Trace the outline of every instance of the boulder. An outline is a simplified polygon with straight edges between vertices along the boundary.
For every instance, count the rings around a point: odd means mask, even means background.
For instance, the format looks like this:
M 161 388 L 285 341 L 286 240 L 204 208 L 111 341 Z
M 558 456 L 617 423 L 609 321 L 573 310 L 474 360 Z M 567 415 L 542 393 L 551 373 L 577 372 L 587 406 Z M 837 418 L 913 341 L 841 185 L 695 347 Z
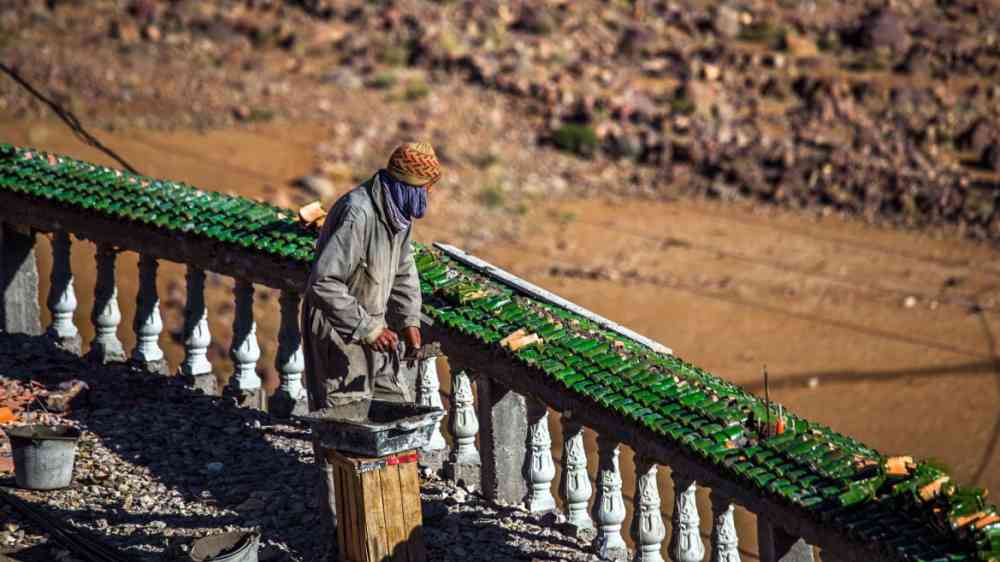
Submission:
M 738 36 L 741 30 L 740 12 L 735 7 L 728 5 L 722 5 L 717 8 L 715 15 L 713 24 L 716 31 L 725 37 L 730 38 L 734 38 Z
M 981 166 L 991 171 L 1000 173 L 1000 142 L 995 142 L 984 148 L 981 154 L 980 161 Z

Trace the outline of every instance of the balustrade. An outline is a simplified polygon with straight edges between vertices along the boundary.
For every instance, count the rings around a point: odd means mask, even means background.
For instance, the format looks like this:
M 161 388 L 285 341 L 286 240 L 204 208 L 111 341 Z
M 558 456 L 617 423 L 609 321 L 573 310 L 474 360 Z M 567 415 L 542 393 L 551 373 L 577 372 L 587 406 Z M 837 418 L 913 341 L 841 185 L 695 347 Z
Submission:
M 50 289 L 47 301 L 47 305 L 51 313 L 52 319 L 47 332 L 60 347 L 74 353 L 80 353 L 80 335 L 73 318 L 78 303 L 76 297 L 74 286 L 74 280 L 71 267 L 71 241 L 69 233 L 61 230 L 54 233 L 52 239 L 52 270 L 50 278 Z
M 674 490 L 669 556 L 673 562 L 701 562 L 707 553 L 700 534 L 695 479 L 710 488 L 712 526 L 710 561 L 739 562 L 741 558 L 734 520 L 734 501 L 758 514 L 758 540 L 762 562 L 811 560 L 812 548 L 788 529 L 812 539 L 828 536 L 814 522 L 788 515 L 802 515 L 720 470 L 730 444 L 701 438 L 697 452 L 679 450 L 689 422 L 644 426 L 635 420 L 664 419 L 652 406 L 679 400 L 644 389 L 610 386 L 598 394 L 575 391 L 575 385 L 595 385 L 606 373 L 566 382 L 561 362 L 532 349 L 517 355 L 540 366 L 528 372 L 505 352 L 484 354 L 480 344 L 493 336 L 480 325 L 468 330 L 478 338 L 471 341 L 461 318 L 451 317 L 444 327 L 434 325 L 425 339 L 441 341 L 449 353 L 456 352 L 449 425 L 454 442 L 444 465 L 446 475 L 470 487 L 480 488 L 485 497 L 500 504 L 522 505 L 536 515 L 558 509 L 550 488 L 557 471 L 552 456 L 547 409 L 561 412 L 563 447 L 560 488 L 569 530 L 593 539 L 592 546 L 604 559 L 623 560 L 629 556 L 622 529 L 626 516 L 619 459 L 622 442 L 634 448 L 636 476 L 630 532 L 637 562 L 659 562 L 666 533 L 657 482 L 658 464 L 670 467 Z M 263 407 L 261 383 L 256 367 L 261 355 L 253 309 L 255 281 L 280 291 L 280 325 L 275 363 L 281 384 L 269 407 L 284 416 L 304 407 L 303 352 L 299 325 L 300 289 L 305 274 L 300 262 L 276 261 L 310 251 L 300 240 L 294 248 L 268 243 L 267 256 L 220 246 L 221 259 L 176 243 L 177 231 L 162 239 L 144 231 L 142 245 L 91 226 L 95 220 L 73 222 L 71 212 L 60 206 L 49 213 L 24 213 L 36 228 L 53 234 L 52 286 L 46 302 L 53 316 L 47 333 L 68 350 L 80 336 L 73 320 L 77 305 L 70 262 L 72 234 L 97 241 L 94 305 L 90 315 L 95 330 L 88 357 L 99 362 L 125 361 L 126 355 L 116 332 L 121 321 L 115 275 L 117 252 L 139 251 L 139 288 L 133 325 L 137 342 L 129 358 L 144 368 L 161 372 L 166 359 L 158 341 L 163 328 L 155 282 L 160 258 L 186 263 L 187 298 L 184 322 L 184 357 L 178 371 L 197 386 L 215 380 L 207 352 L 211 343 L 205 299 L 206 269 L 235 278 L 232 356 L 233 372 L 227 391 L 248 406 Z M 3 330 L 38 333 L 37 292 L 33 230 L 10 224 L 8 212 L 0 229 Z M 421 405 L 442 406 L 436 361 L 421 360 L 416 384 Z M 866 556 L 869 551 L 830 535 L 830 553 L 852 560 L 899 560 Z M 596 479 L 590 480 L 584 443 L 584 425 L 598 433 Z M 443 457 L 448 445 L 437 426 L 424 452 L 424 458 Z M 589 320 L 664 354 L 660 348 L 591 314 Z M 620 347 L 604 344 L 600 366 L 616 367 Z M 563 325 L 546 320 L 537 324 L 557 338 Z M 643 369 L 609 371 L 631 380 L 645 376 Z M 536 290 L 506 273 L 506 282 L 524 291 Z M 269 271 L 256 271 L 254 258 L 271 260 Z M 708 374 L 688 370 L 692 382 Z M 539 368 L 552 376 L 540 383 Z M 475 369 L 475 390 L 472 376 L 459 366 Z M 553 303 L 550 297 L 539 293 L 539 302 Z M 0 189 L 0 199 L 13 196 Z
M 180 367 L 180 373 L 187 378 L 191 385 L 213 395 L 216 390 L 216 380 L 206 353 L 211 342 L 211 336 L 204 293 L 206 275 L 204 270 L 193 266 L 188 266 L 186 274 L 187 295 L 185 309 L 184 340 L 185 356 Z
M 655 462 L 640 455 L 636 455 L 635 459 L 636 471 L 636 485 L 634 497 L 634 506 L 631 531 L 631 535 L 636 545 L 635 562 L 663 562 L 661 552 L 661 544 L 666 535 L 666 531 L 660 510 L 661 503 L 657 479 L 657 466 Z
M 593 521 L 589 513 L 589 503 L 593 490 L 587 470 L 587 458 L 584 444 L 583 425 L 573 420 L 570 412 L 563 413 L 562 422 L 563 441 L 561 494 L 566 506 L 567 523 L 577 532 L 584 532 L 593 530 L 594 526 Z
M 297 292 L 283 291 L 279 299 L 281 319 L 281 324 L 278 336 L 278 348 L 276 356 L 276 368 L 280 377 L 280 385 L 271 401 L 270 411 L 280 416 L 298 415 L 307 412 L 306 394 L 302 381 L 303 373 L 305 368 L 301 333 L 299 325 L 299 313 L 301 298 Z
M 163 327 L 158 294 L 156 285 L 158 266 L 158 261 L 149 255 L 141 254 L 139 261 L 139 287 L 136 304 L 136 310 L 133 326 L 136 336 L 136 344 L 130 358 L 141 367 L 151 372 L 166 374 L 166 368 L 163 352 L 159 345 L 158 340 Z
M 257 338 L 253 308 L 254 296 L 254 288 L 252 282 L 237 279 L 234 291 L 235 299 L 235 312 L 233 326 L 233 337 L 230 352 L 234 367 L 228 388 L 229 393 L 235 397 L 240 404 L 257 407 L 261 407 L 260 394 L 262 382 L 257 372 L 257 362 L 261 354 Z
M 619 463 L 619 443 L 614 439 L 601 435 L 597 441 L 599 458 L 597 478 L 597 493 L 594 505 L 594 519 L 597 530 L 595 545 L 596 549 L 601 556 L 610 560 L 623 560 L 627 558 L 627 546 L 621 534 L 621 528 L 626 516 L 626 512 L 622 492 L 622 481 Z
M 96 254 L 96 276 L 94 302 L 91 318 L 95 334 L 90 346 L 89 356 L 97 362 L 106 363 L 125 360 L 125 351 L 117 335 L 117 328 L 122 319 L 118 303 L 118 293 L 115 275 L 115 266 L 118 250 L 107 244 L 98 244 Z
M 533 513 L 542 513 L 555 510 L 556 506 L 555 500 L 551 493 L 551 483 L 555 476 L 555 469 L 551 452 L 551 441 L 548 424 L 548 411 L 546 405 L 535 400 L 529 400 L 528 405 L 528 444 L 529 455 L 527 471 L 528 479 L 530 485 L 526 500 L 528 510 Z
M 437 357 L 429 357 L 420 361 L 418 367 L 416 399 L 419 404 L 424 406 L 443 409 L 443 405 L 440 394 L 440 382 L 437 367 Z M 443 467 L 444 455 L 448 447 L 440 428 L 442 420 L 438 420 L 434 426 L 428 443 L 421 451 L 420 465 L 436 471 Z

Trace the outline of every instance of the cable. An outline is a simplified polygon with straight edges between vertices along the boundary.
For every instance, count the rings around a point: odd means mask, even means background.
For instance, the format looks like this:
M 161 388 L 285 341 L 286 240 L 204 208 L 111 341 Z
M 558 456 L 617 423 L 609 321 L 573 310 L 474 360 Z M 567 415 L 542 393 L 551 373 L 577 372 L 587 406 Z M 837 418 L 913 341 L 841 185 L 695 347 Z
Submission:
M 86 144 L 96 148 L 113 159 L 133 174 L 141 175 L 137 170 L 115 152 L 103 144 L 86 130 L 75 115 L 62 107 L 57 103 L 39 92 L 13 69 L 0 62 L 0 69 L 26 90 L 33 96 L 51 108 L 56 115 L 73 131 L 77 138 Z

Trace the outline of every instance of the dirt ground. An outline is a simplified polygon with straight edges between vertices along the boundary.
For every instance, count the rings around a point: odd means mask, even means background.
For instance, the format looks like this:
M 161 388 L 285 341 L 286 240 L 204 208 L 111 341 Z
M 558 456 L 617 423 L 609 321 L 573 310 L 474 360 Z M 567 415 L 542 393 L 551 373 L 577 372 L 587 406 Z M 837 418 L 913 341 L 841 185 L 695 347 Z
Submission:
M 647 201 L 599 198 L 534 199 L 529 207 L 514 215 L 501 209 L 479 208 L 465 196 L 462 205 L 440 204 L 416 228 L 418 240 L 450 242 L 671 347 L 677 354 L 755 392 L 762 392 L 761 372 L 765 364 L 771 377 L 771 396 L 796 413 L 827 424 L 886 452 L 938 458 L 962 481 L 1000 490 L 1000 362 L 994 330 L 1000 330 L 1000 268 L 991 247 L 965 241 L 950 232 L 919 233 L 873 227 L 831 215 L 823 218 L 787 211 L 700 200 Z M 310 171 L 314 148 L 328 133 L 328 125 L 273 123 L 206 132 L 120 130 L 99 136 L 145 173 L 185 181 L 204 188 L 261 196 Z M 108 163 L 107 159 L 82 144 L 56 122 L 0 121 L 0 140 Z M 179 331 L 183 301 L 183 267 L 164 263 L 159 283 L 166 329 L 161 340 L 174 366 L 183 352 L 170 331 Z M 231 319 L 231 280 L 220 277 L 209 282 L 210 314 L 213 318 L 213 356 L 222 375 Z M 276 293 L 263 289 L 258 294 L 258 336 L 264 350 L 263 375 L 274 384 L 273 355 L 277 325 Z M 93 248 L 79 243 L 73 257 L 79 306 L 75 319 L 89 341 Z M 132 343 L 130 326 L 135 295 L 135 256 L 124 256 L 119 263 L 119 296 L 124 318 L 119 332 L 129 349 Z M 516 234 L 484 239 L 476 233 L 478 221 L 518 221 Z M 756 552 L 750 517 L 738 515 L 741 541 L 747 560 Z M 49 248 L 39 243 L 40 274 L 49 275 Z M 631 454 L 621 460 L 627 472 L 625 492 L 632 496 Z M 670 513 L 669 486 L 664 486 L 664 511 Z M 708 531 L 707 508 L 703 512 L 703 531 Z M 434 194 L 449 197 L 444 188 Z

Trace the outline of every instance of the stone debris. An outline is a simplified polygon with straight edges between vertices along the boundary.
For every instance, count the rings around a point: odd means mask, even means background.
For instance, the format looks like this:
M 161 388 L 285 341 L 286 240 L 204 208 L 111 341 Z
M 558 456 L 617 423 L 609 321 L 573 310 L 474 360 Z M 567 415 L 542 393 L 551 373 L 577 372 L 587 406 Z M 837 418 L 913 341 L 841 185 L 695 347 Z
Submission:
M 93 532 L 108 544 L 142 561 L 181 560 L 195 538 L 220 532 L 261 530 L 261 561 L 322 562 L 321 541 L 315 533 L 320 524 L 310 433 L 304 425 L 275 421 L 264 413 L 235 407 L 231 401 L 191 391 L 177 378 L 163 378 L 120 365 L 96 369 L 67 355 L 62 370 L 91 384 L 89 407 L 76 408 L 62 419 L 82 428 L 72 487 L 48 492 L 9 489 L 28 502 L 75 529 Z M 471 555 L 483 560 L 597 560 L 585 544 L 544 526 L 521 508 L 489 506 L 482 498 L 432 475 L 422 483 L 425 531 L 429 560 L 467 560 Z M 0 525 L 0 552 L 26 560 L 74 560 L 73 556 L 15 514 Z M 31 345 L 31 338 L 0 336 L 0 384 L 7 389 L 31 376 L 32 365 L 52 352 L 46 345 Z M 13 486 L 13 481 L 0 473 L 0 486 Z M 17 349 L 16 357 L 5 350 Z M 4 345 L 14 339 L 18 345 Z

